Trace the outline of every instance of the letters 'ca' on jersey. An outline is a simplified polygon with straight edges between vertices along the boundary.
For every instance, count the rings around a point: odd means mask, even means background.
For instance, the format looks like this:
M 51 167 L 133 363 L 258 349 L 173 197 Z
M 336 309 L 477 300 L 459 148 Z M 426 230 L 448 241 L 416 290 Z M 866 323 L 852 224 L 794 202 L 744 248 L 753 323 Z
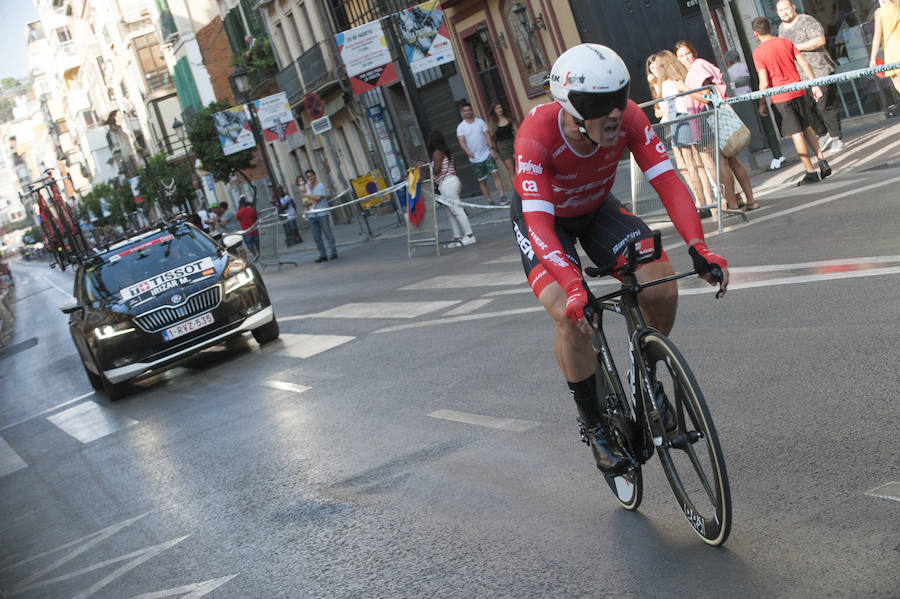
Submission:
M 532 110 L 517 132 L 515 147 L 517 166 L 515 186 L 523 201 L 523 212 L 527 213 L 536 205 L 524 203 L 534 200 L 548 202 L 554 216 L 564 218 L 583 215 L 591 212 L 601 205 L 608 195 L 613 185 L 618 163 L 627 147 L 650 181 L 657 175 L 672 169 L 664 144 L 658 139 L 645 115 L 630 99 L 623 116 L 618 145 L 612 148 L 598 147 L 588 154 L 577 154 L 566 141 L 562 131 L 561 106 L 555 102 L 538 106 Z

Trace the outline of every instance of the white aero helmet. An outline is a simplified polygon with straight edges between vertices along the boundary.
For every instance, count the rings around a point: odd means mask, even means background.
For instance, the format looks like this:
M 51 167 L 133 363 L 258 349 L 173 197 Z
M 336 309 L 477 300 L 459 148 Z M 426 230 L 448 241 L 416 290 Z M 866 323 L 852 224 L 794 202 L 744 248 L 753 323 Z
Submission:
M 614 50 L 599 44 L 584 43 L 566 50 L 554 63 L 550 76 L 550 94 L 560 105 L 578 121 L 597 118 L 608 115 L 615 107 L 624 110 L 627 104 L 630 82 L 630 76 L 624 62 Z

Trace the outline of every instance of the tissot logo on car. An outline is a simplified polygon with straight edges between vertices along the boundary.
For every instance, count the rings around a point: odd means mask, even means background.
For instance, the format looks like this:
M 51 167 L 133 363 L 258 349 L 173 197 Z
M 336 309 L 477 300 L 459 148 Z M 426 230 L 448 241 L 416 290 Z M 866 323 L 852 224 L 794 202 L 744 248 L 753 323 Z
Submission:
M 122 299 L 126 300 L 149 291 L 153 296 L 165 290 L 188 282 L 204 271 L 214 269 L 211 257 L 206 257 L 201 259 L 175 268 L 125 288 L 121 290 Z

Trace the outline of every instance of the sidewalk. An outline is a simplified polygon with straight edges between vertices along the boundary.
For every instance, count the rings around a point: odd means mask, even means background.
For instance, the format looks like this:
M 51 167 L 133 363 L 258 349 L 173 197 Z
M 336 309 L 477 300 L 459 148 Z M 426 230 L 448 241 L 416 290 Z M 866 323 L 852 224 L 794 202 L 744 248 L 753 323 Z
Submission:
M 859 172 L 900 165 L 900 149 L 892 147 L 892 140 L 900 141 L 900 118 L 886 119 L 882 113 L 843 120 L 844 148 L 840 153 L 832 154 L 826 151 L 826 157 L 834 172 L 833 177 L 839 177 L 848 171 Z M 379 241 L 405 239 L 407 235 L 406 225 L 399 224 L 396 214 L 392 212 L 371 216 L 367 220 L 374 237 L 369 238 L 365 224 L 355 220 L 345 224 L 337 224 L 332 227 L 339 255 L 343 257 L 348 252 L 362 246 L 376 246 Z M 784 138 L 779 141 L 785 160 L 781 168 L 772 172 L 763 167 L 750 173 L 755 195 L 764 205 L 766 197 L 776 192 L 791 193 L 804 171 L 790 138 Z M 509 222 L 508 207 L 487 206 L 482 196 L 463 198 L 466 203 L 485 204 L 484 209 L 466 209 L 476 237 L 480 228 Z M 304 242 L 280 253 L 281 260 L 310 263 L 319 256 L 309 228 L 301 229 Z M 628 165 L 625 161 L 620 166 L 613 192 L 622 199 L 630 196 Z M 438 206 L 439 237 L 443 242 L 451 239 L 450 226 L 446 210 Z M 754 154 L 758 166 L 767 167 L 773 157 L 768 149 Z M 745 153 L 742 159 L 749 168 Z M 398 259 L 405 258 L 405 254 L 398 254 Z

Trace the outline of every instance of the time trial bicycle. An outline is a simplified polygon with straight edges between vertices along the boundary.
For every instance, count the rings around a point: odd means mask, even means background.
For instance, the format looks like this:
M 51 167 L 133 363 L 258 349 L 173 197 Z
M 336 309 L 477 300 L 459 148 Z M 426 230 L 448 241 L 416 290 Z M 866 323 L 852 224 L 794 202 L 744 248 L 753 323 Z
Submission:
M 607 483 L 622 506 L 635 511 L 641 503 L 643 490 L 642 466 L 651 458 L 655 450 L 683 514 L 703 541 L 714 546 L 723 544 L 729 535 L 732 517 L 730 490 L 724 457 L 713 422 L 699 386 L 684 357 L 666 336 L 646 324 L 638 302 L 638 294 L 645 288 L 697 274 L 691 271 L 639 284 L 634 273 L 639 265 L 659 259 L 662 250 L 661 235 L 657 230 L 653 237 L 653 247 L 637 249 L 633 241 L 627 245 L 625 264 L 611 273 L 594 267 L 585 268 L 586 275 L 597 276 L 616 273 L 621 276 L 622 284 L 619 290 L 595 298 L 594 309 L 585 312 L 590 321 L 597 315 L 593 342 L 598 362 L 597 378 L 601 409 L 616 443 L 611 449 L 628 460 L 626 472 L 619 474 L 604 474 Z M 627 329 L 630 363 L 628 391 L 622 384 L 602 324 L 603 312 L 613 312 L 624 317 Z M 721 281 L 722 271 L 714 266 L 710 274 Z M 582 427 L 582 440 L 589 444 L 588 432 Z

